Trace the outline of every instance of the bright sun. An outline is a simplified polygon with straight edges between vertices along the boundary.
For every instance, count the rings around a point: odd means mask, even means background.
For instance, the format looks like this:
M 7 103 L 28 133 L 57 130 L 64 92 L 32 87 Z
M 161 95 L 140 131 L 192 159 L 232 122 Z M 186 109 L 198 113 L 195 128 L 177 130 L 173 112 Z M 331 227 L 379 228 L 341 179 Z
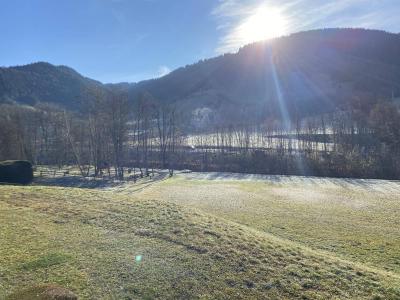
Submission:
M 259 7 L 255 12 L 255 13 L 246 19 L 244 21 L 238 28 L 237 34 L 239 35 L 239 39 L 243 41 L 246 44 L 251 43 L 257 41 L 269 39 L 281 36 L 286 34 L 287 30 L 287 22 L 278 9 L 274 8 L 263 7 Z

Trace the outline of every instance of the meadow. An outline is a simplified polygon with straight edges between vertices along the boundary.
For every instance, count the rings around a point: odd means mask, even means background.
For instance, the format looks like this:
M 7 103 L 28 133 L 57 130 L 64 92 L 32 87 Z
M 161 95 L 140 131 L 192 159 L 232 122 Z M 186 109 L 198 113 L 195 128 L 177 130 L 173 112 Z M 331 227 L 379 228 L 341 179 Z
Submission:
M 30 186 L 0 185 L 0 300 L 28 286 L 46 283 L 55 283 L 70 289 L 82 299 L 355 299 L 400 299 L 400 183 L 395 181 L 332 179 L 281 176 L 258 176 L 211 173 L 180 174 L 158 181 L 97 188 L 50 186 L 40 182 Z

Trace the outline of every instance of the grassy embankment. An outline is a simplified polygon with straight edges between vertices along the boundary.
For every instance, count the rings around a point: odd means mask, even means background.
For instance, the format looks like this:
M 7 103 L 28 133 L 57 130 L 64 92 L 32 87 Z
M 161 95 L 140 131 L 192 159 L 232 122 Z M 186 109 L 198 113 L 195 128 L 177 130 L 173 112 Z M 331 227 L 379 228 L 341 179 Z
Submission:
M 345 200 L 322 203 L 318 194 L 312 199 L 300 195 L 296 198 L 296 186 L 292 191 L 263 183 L 190 181 L 178 177 L 154 185 L 142 191 L 129 195 L 129 189 L 119 193 L 98 190 L 34 186 L 24 187 L 0 185 L 0 298 L 25 286 L 49 282 L 68 287 L 83 299 L 202 298 L 296 298 L 325 299 L 330 298 L 395 299 L 400 297 L 400 278 L 398 266 L 398 221 L 390 219 L 398 212 L 399 202 L 385 197 L 382 206 L 372 198 L 354 191 L 352 205 Z M 365 239 L 375 237 L 375 244 L 366 247 Z M 363 212 L 363 206 L 357 201 L 366 202 L 368 209 Z M 384 253 L 378 251 L 383 244 Z

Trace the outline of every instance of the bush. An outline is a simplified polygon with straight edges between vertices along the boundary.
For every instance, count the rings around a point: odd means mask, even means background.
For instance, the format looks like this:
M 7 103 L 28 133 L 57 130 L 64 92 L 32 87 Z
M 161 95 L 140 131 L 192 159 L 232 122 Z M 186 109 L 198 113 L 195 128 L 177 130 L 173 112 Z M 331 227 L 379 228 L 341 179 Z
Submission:
M 32 165 L 29 161 L 15 160 L 9 160 L 7 161 L 0 162 L 0 182 L 14 183 L 25 184 L 29 184 L 33 179 L 33 172 Z

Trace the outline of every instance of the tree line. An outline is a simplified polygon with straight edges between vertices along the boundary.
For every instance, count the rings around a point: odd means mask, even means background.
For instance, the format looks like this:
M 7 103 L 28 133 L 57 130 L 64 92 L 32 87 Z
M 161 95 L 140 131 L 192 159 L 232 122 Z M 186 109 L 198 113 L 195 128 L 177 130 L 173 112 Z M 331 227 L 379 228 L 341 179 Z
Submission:
M 155 159 L 154 154 L 157 145 L 157 160 L 162 168 L 168 168 L 172 171 L 175 148 L 178 138 L 178 125 L 174 107 L 163 105 L 158 102 L 149 95 L 143 94 L 135 104 L 130 103 L 126 94 L 122 93 L 106 93 L 101 90 L 92 91 L 93 100 L 89 102 L 81 112 L 70 112 L 50 104 L 40 103 L 33 107 L 27 106 L 3 104 L 0 110 L 0 159 L 26 159 L 35 164 L 46 165 L 77 165 L 82 176 L 98 176 L 106 173 L 111 174 L 112 168 L 117 177 L 123 178 L 126 167 L 138 166 L 142 175 L 148 175 L 150 167 L 155 167 L 150 163 L 150 159 Z
M 220 171 L 277 174 L 315 175 L 324 176 L 381 178 L 400 178 L 400 115 L 398 102 L 392 100 L 368 101 L 356 97 L 335 111 L 311 117 L 301 117 L 294 108 L 284 119 L 278 115 L 269 115 L 261 122 L 253 122 L 243 117 L 240 122 L 230 123 L 226 122 L 214 123 L 198 132 L 189 131 L 181 110 L 173 104 L 166 104 L 145 93 L 132 103 L 124 93 L 108 93 L 103 90 L 94 90 L 84 108 L 79 112 L 66 111 L 50 104 L 40 103 L 33 107 L 4 104 L 0 106 L 0 159 L 26 159 L 35 164 L 48 165 L 77 165 L 82 176 L 101 176 L 114 174 L 121 179 L 129 168 L 139 168 L 141 176 L 147 176 L 152 168 L 169 169 L 172 175 L 174 169 L 189 169 L 199 171 Z
M 246 122 L 234 124 L 227 123 L 213 126 L 208 134 L 199 133 L 190 139 L 190 143 L 203 150 L 200 160 L 204 170 L 273 174 L 288 174 L 345 177 L 400 179 L 400 104 L 398 100 L 391 99 L 374 101 L 370 99 L 354 97 L 336 110 L 314 116 L 301 116 L 294 106 L 289 110 L 284 121 L 277 113 L 268 115 L 262 123 L 257 123 Z

